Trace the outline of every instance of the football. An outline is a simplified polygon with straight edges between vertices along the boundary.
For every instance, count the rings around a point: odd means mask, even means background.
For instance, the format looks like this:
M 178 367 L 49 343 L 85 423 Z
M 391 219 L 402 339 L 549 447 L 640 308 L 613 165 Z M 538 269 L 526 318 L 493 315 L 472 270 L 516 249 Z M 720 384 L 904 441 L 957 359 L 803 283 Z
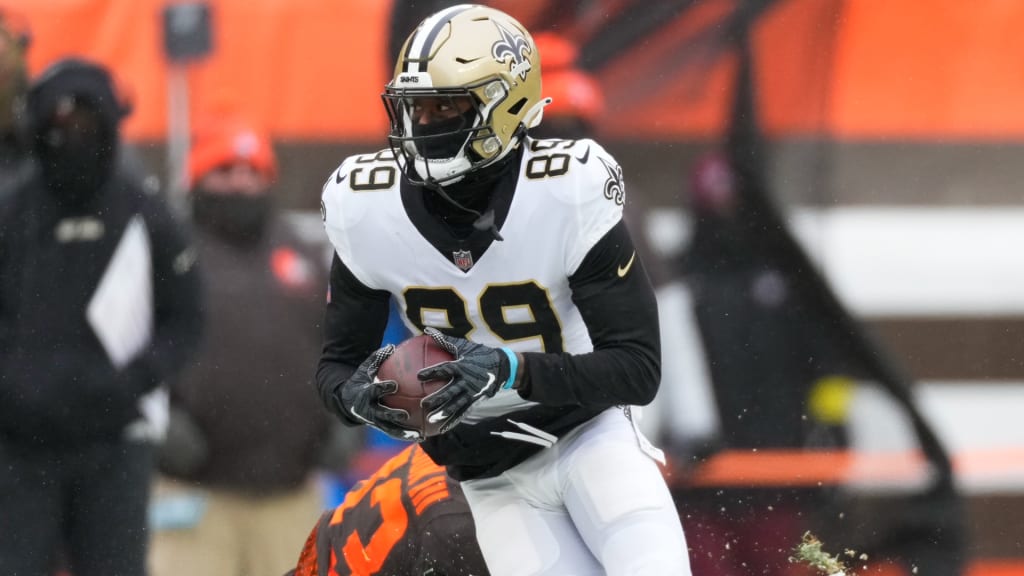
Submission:
M 422 334 L 408 339 L 398 345 L 391 356 L 382 363 L 377 374 L 378 380 L 394 380 L 398 386 L 397 392 L 381 397 L 380 403 L 391 408 L 406 410 L 410 414 L 406 426 L 420 431 L 425 437 L 434 436 L 440 433 L 440 423 L 430 424 L 426 422 L 420 404 L 421 399 L 448 383 L 444 380 L 419 381 L 417 374 L 423 368 L 455 359 L 452 355 L 442 348 L 429 336 Z

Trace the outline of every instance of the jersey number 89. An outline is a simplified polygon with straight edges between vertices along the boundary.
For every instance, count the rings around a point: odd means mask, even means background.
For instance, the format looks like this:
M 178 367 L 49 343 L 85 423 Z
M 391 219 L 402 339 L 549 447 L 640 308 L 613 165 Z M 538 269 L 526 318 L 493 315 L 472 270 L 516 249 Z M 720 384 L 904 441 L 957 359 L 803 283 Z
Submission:
M 545 352 L 558 353 L 564 351 L 561 324 L 547 294 L 546 290 L 533 281 L 523 283 L 488 285 L 480 294 L 478 300 L 481 316 L 488 330 L 505 342 L 520 341 L 535 338 L 540 339 Z M 447 317 L 448 327 L 435 326 L 454 336 L 466 338 L 477 328 L 470 320 L 466 301 L 452 288 L 431 288 L 413 287 L 404 292 L 406 315 L 410 322 L 422 331 L 429 324 L 425 322 L 425 315 L 430 312 L 440 313 Z M 509 321 L 509 313 L 517 309 L 527 313 L 528 321 Z

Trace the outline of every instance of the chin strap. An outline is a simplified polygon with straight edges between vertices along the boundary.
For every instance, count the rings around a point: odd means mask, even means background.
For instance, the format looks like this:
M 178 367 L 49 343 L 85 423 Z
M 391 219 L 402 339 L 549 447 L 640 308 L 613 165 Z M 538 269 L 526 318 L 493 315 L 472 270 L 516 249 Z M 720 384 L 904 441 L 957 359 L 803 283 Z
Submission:
M 541 123 L 543 116 L 543 108 L 552 103 L 552 97 L 545 97 L 538 101 L 534 106 L 530 108 L 524 116 L 522 124 L 528 128 L 533 128 L 537 126 Z
M 500 234 L 495 224 L 495 215 L 493 209 L 488 209 L 473 222 L 474 229 L 481 230 L 490 230 L 495 240 L 499 241 L 503 241 L 503 238 Z

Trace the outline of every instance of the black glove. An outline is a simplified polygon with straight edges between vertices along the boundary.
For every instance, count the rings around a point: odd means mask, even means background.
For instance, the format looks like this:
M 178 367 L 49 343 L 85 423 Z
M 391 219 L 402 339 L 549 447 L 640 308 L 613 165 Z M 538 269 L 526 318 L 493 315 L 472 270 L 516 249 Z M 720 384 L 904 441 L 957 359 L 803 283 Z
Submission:
M 429 423 L 442 422 L 441 433 L 445 433 L 460 422 L 465 413 L 473 403 L 485 397 L 493 397 L 499 389 L 512 387 L 518 366 L 518 357 L 508 348 L 493 348 L 457 337 L 447 336 L 435 329 L 427 327 L 424 333 L 430 336 L 443 348 L 454 356 L 456 360 L 423 369 L 418 374 L 419 380 L 449 380 L 448 384 L 423 399 L 421 405 Z
M 410 416 L 405 410 L 395 409 L 384 406 L 379 402 L 382 396 L 395 392 L 399 386 L 394 380 L 381 381 L 377 379 L 377 373 L 381 364 L 394 353 L 395 346 L 389 344 L 375 352 L 362 363 L 349 379 L 345 381 L 341 388 L 338 400 L 344 413 L 397 439 L 418 441 L 423 439 L 420 432 L 403 426 Z

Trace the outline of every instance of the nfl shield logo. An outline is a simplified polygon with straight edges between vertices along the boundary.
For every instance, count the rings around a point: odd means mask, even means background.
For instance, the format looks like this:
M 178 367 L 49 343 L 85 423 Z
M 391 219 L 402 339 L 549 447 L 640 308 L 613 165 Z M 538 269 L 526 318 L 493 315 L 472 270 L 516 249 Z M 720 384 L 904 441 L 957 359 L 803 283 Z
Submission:
M 458 251 L 453 251 L 453 261 L 457 267 L 464 271 L 468 271 L 474 264 L 471 252 L 466 250 L 460 250 Z

